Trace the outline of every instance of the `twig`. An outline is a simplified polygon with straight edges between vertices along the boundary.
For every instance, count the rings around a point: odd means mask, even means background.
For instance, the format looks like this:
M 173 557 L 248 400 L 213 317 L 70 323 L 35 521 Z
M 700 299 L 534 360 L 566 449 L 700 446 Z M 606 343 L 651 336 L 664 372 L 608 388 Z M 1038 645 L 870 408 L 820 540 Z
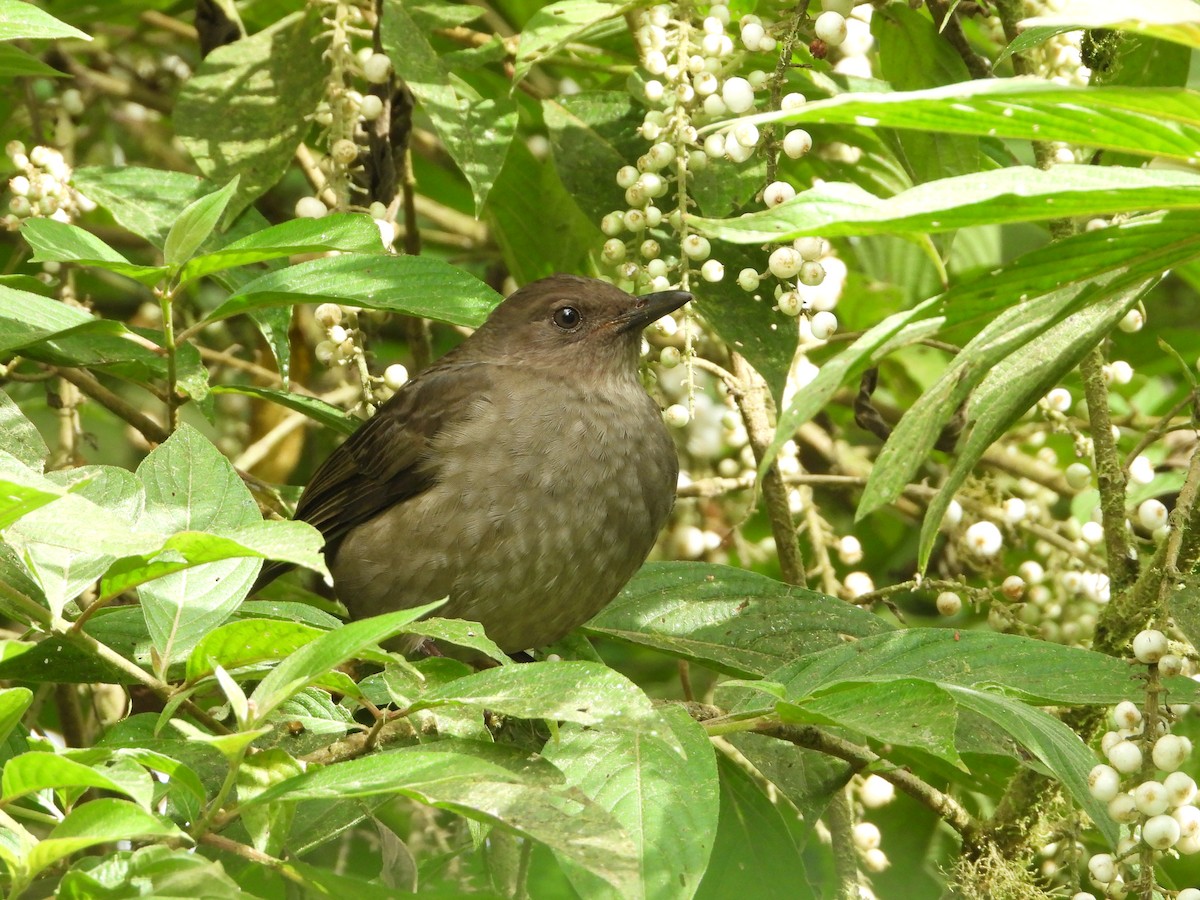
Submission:
M 831 839 L 830 843 L 838 882 L 838 900 L 860 900 L 860 876 L 853 838 L 854 817 L 846 787 L 842 786 L 834 792 L 822 817 L 829 829 Z
M 1112 433 L 1112 425 L 1108 408 L 1108 390 L 1103 374 L 1103 351 L 1097 346 L 1083 358 L 1079 367 L 1086 398 L 1098 482 L 1110 581 L 1114 592 L 1126 590 L 1137 578 L 1137 556 L 1131 544 L 1126 526 L 1126 483 L 1125 476 Z
M 163 443 L 169 436 L 168 431 L 159 424 L 103 385 L 84 370 L 63 367 L 56 369 L 59 376 L 70 383 L 141 433 L 152 444 Z
M 797 746 L 815 750 L 849 762 L 856 772 L 868 768 L 931 810 L 959 833 L 966 845 L 971 845 L 979 841 L 980 825 L 956 800 L 928 784 L 905 769 L 880 766 L 882 758 L 870 750 L 824 731 L 814 726 L 796 726 L 764 721 L 754 726 L 753 732 L 787 741 Z
M 805 568 L 787 498 L 787 487 L 777 466 L 773 462 L 763 477 L 763 493 L 779 557 L 783 581 L 800 586 L 806 586 Z M 756 463 L 761 461 L 774 436 L 768 405 L 769 390 L 765 381 L 740 354 L 732 353 L 731 358 L 733 372 L 740 386 L 735 397 L 744 421 Z
M 966 38 L 956 10 L 944 0 L 925 0 L 935 25 L 939 27 L 942 35 L 961 57 L 972 77 L 976 79 L 984 79 L 991 78 L 993 74 L 990 62 L 985 58 L 974 52 Z
M 805 24 L 810 0 L 800 0 L 793 13 L 794 18 L 780 48 L 779 57 L 771 77 L 770 110 L 780 110 L 781 95 L 796 44 L 799 39 L 801 28 Z M 776 181 L 778 160 L 778 144 L 775 125 L 769 125 L 764 130 L 762 145 L 766 158 L 766 184 Z

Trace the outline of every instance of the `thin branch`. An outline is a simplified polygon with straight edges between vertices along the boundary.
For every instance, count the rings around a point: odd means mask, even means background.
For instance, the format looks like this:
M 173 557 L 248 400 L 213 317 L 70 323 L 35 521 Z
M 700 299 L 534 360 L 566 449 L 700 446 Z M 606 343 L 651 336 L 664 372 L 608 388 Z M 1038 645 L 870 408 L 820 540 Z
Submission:
M 1137 576 L 1137 557 L 1126 526 L 1126 479 L 1113 437 L 1108 405 L 1108 389 L 1103 374 L 1103 351 L 1097 346 L 1083 358 L 1079 367 L 1085 393 L 1098 482 L 1110 581 L 1114 592 L 1124 590 L 1134 583 Z
M 932 811 L 957 831 L 968 846 L 977 842 L 981 832 L 979 823 L 953 798 L 928 784 L 907 770 L 878 765 L 885 760 L 869 749 L 826 732 L 814 726 L 797 726 L 766 722 L 753 727 L 754 732 L 786 741 L 795 745 L 827 754 L 846 761 L 857 771 L 871 767 L 873 773 L 885 779 Z
M 163 443 L 169 436 L 168 431 L 162 426 L 106 387 L 84 370 L 64 367 L 56 369 L 58 375 L 78 388 L 86 395 L 99 403 L 115 415 L 136 429 L 152 444 Z
M 777 465 L 771 464 L 763 479 L 763 493 L 779 557 L 783 579 L 792 585 L 806 586 L 805 568 L 787 498 L 787 487 Z M 761 461 L 774 436 L 768 405 L 769 390 L 765 381 L 740 354 L 733 353 L 731 357 L 733 372 L 740 386 L 735 397 L 743 418 L 756 463 Z
M 964 61 L 973 79 L 987 79 L 993 76 L 991 64 L 986 58 L 976 53 L 971 47 L 962 28 L 956 9 L 945 0 L 925 0 L 935 25 L 939 27 L 942 35 Z

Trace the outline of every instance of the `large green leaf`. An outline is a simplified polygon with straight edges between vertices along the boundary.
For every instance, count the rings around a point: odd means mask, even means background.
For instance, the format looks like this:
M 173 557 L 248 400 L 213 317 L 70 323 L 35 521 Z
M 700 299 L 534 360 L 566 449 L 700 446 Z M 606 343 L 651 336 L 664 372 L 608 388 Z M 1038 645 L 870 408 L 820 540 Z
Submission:
M 871 19 L 871 32 L 877 44 L 880 75 L 897 91 L 910 91 L 969 80 L 969 73 L 960 55 L 944 37 L 934 22 L 908 6 L 896 4 L 883 7 Z M 944 177 L 975 171 L 979 168 L 980 154 L 978 141 L 942 133 L 935 136 L 905 131 L 899 135 L 899 145 L 903 152 L 904 162 L 917 184 Z M 862 124 L 857 119 L 846 124 Z
M 1100 342 L 1136 304 L 1150 284 L 1145 282 L 1128 287 L 1128 278 L 1116 281 L 1122 288 L 1097 291 L 1096 300 L 1039 334 L 991 368 L 970 398 L 967 416 L 970 431 L 960 447 L 953 467 L 928 507 L 922 528 L 917 563 L 923 571 L 928 562 L 940 523 L 954 495 L 989 446 Z
M 322 635 L 290 655 L 277 666 L 258 684 L 250 698 L 259 723 L 264 722 L 275 708 L 310 683 L 363 651 L 399 633 L 406 625 L 441 606 L 440 602 L 376 616 L 349 623 Z
M 179 93 L 173 116 L 176 132 L 206 177 L 220 185 L 239 177 L 238 193 L 231 207 L 234 215 L 271 187 L 281 178 L 309 125 L 309 118 L 323 94 L 327 69 L 322 59 L 321 19 L 316 10 L 287 16 L 262 32 L 217 48 L 206 57 Z
M 397 794 L 520 834 L 547 845 L 563 857 L 591 872 L 624 893 L 632 888 L 637 871 L 634 844 L 600 806 L 579 793 L 554 784 L 540 764 L 530 762 L 527 754 L 487 744 L 447 741 L 364 757 L 317 769 L 270 787 L 249 802 L 257 804 L 279 800 L 336 799 Z
M 215 251 L 190 259 L 181 271 L 179 278 L 182 283 L 226 269 L 298 254 L 334 251 L 362 253 L 381 253 L 383 249 L 379 229 L 370 217 L 362 214 L 333 214 L 317 219 L 294 219 L 269 227 L 227 244 Z
M 818 235 L 827 237 L 914 232 L 943 232 L 976 225 L 1082 216 L 1098 216 L 1147 209 L 1192 209 L 1200 207 L 1200 176 L 1191 173 L 1123 167 L 1057 166 L 1052 173 L 1029 167 L 1013 167 L 943 179 L 917 186 L 889 198 L 878 198 L 851 184 L 832 182 L 807 190 L 778 207 L 725 220 L 689 217 L 690 226 L 699 233 L 729 242 L 753 244 L 788 241 L 798 237 Z
M 226 532 L 263 521 L 250 493 L 227 459 L 199 432 L 185 424 L 144 459 L 136 473 L 144 486 L 146 499 L 145 526 L 167 536 L 183 531 Z M 245 595 L 262 565 L 259 559 L 234 558 L 198 566 L 142 584 L 138 589 L 147 623 L 159 657 L 166 662 L 185 657 L 204 635 L 225 621 Z
M 589 633 L 651 648 L 731 674 L 746 676 L 764 675 L 790 660 L 843 643 L 846 635 L 861 638 L 891 630 L 891 626 L 873 614 L 816 592 L 794 587 L 742 569 L 709 564 L 657 562 L 644 565 L 616 599 L 585 627 Z
M 696 896 L 702 900 L 727 900 L 732 897 L 752 896 L 757 900 L 816 900 L 789 821 L 794 819 L 794 814 L 784 806 L 774 804 L 741 765 L 720 754 L 718 760 L 721 788 L 718 828 L 709 863 Z
M 329 301 L 429 318 L 459 325 L 478 326 L 501 298 L 486 285 L 464 271 L 432 257 L 344 255 L 312 260 L 263 275 L 243 287 L 208 316 L 207 323 L 266 307 Z
M 623 190 L 616 184 L 616 172 L 645 151 L 645 142 L 638 137 L 636 130 L 642 120 L 637 107 L 627 92 L 596 91 L 543 100 L 542 107 L 553 153 L 554 165 L 564 185 L 581 210 L 595 221 L 611 211 L 627 208 Z
M 756 115 L 753 121 L 798 124 L 860 124 L 932 133 L 1065 142 L 1141 156 L 1160 156 L 1185 160 L 1195 159 L 1200 145 L 1200 93 L 1187 89 L 1065 86 L 1046 81 L 1018 79 L 987 79 L 925 89 L 882 93 L 846 93 L 789 110 Z
M 0 389 L 0 449 L 12 456 L 29 468 L 40 470 L 49 452 L 47 445 L 38 430 L 6 392 Z
M 563 660 L 496 667 L 455 679 L 424 694 L 414 704 L 414 708 L 430 708 L 445 704 L 465 705 L 523 718 L 542 718 L 570 722 L 583 726 L 595 726 L 605 722 L 629 725 L 656 725 L 659 718 L 650 701 L 640 689 L 621 674 L 601 663 Z
M 23 0 L 0 0 L 0 41 L 8 41 L 24 39 L 62 39 L 66 38 L 92 40 L 89 35 L 58 19 L 36 6 Z
M 414 21 L 404 3 L 399 0 L 385 0 L 381 13 L 381 35 L 383 46 L 397 73 L 411 90 L 433 123 L 447 150 L 471 185 L 477 215 L 482 208 L 493 183 L 500 171 L 516 130 L 518 109 L 511 98 L 502 94 L 490 97 L 482 96 L 463 80 L 456 77 L 430 44 L 424 30 Z
M 536 9 L 522 29 L 516 55 L 513 78 L 514 84 L 524 78 L 534 64 L 562 49 L 568 42 L 596 35 L 597 31 L 613 32 L 622 25 L 620 19 L 632 4 L 622 4 L 592 0 L 559 0 Z
M 79 227 L 47 218 L 29 218 L 22 225 L 22 235 L 34 250 L 32 262 L 59 261 L 92 266 L 121 274 L 148 285 L 153 285 L 162 280 L 168 270 L 164 267 L 141 266 L 133 264 L 99 238 Z
M 546 745 L 545 756 L 565 773 L 568 782 L 613 815 L 632 840 L 637 852 L 638 874 L 632 893 L 617 894 L 596 877 L 569 866 L 568 873 L 583 897 L 677 898 L 685 900 L 695 893 L 707 864 L 717 826 L 719 789 L 714 751 L 704 729 L 678 706 L 664 710 L 664 718 L 687 755 L 683 756 L 656 735 L 644 730 L 618 730 L 563 727 L 557 738 Z
M 183 209 L 166 236 L 163 251 L 166 263 L 175 268 L 190 260 L 199 247 L 215 232 L 232 199 L 240 178 L 235 175 L 229 182 L 219 189 L 196 200 Z

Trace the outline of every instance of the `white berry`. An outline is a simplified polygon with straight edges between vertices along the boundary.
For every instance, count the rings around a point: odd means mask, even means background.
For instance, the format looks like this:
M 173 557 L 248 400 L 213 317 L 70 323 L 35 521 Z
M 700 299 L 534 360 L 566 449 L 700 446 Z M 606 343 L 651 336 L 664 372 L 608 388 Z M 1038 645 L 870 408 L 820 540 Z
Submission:
M 719 260 L 713 259 L 708 259 L 703 264 L 701 268 L 701 275 L 704 280 L 713 283 L 721 281 L 724 276 L 724 266 Z
M 847 30 L 846 19 L 841 13 L 831 10 L 822 13 L 818 16 L 814 25 L 814 32 L 816 36 L 830 46 L 837 46 L 843 43 L 847 36 Z
M 385 369 L 383 377 L 385 385 L 393 391 L 399 390 L 408 380 L 409 374 L 405 366 L 399 363 L 390 365 Z
M 364 75 L 369 82 L 376 84 L 381 84 L 386 82 L 390 76 L 392 67 L 390 59 L 384 54 L 375 52 L 366 61 L 363 67 Z
M 741 114 L 752 108 L 754 104 L 754 91 L 748 80 L 736 76 L 727 79 L 722 87 L 721 96 L 728 109 L 735 114 Z
M 1056 412 L 1065 413 L 1070 410 L 1072 403 L 1072 396 L 1069 390 L 1059 387 L 1051 390 L 1045 397 L 1045 402 L 1048 408 Z
M 1003 546 L 1003 537 L 998 527 L 990 521 L 983 520 L 972 524 L 967 528 L 965 536 L 967 545 L 973 552 L 982 557 L 991 557 L 996 555 Z
M 1134 638 L 1132 644 L 1134 654 L 1138 661 L 1146 664 L 1157 663 L 1168 650 L 1168 642 L 1166 636 L 1160 631 L 1153 629 L 1147 629 L 1137 634 Z
M 1116 876 L 1116 864 L 1111 854 L 1096 854 L 1091 857 L 1088 864 L 1089 873 L 1093 879 L 1101 884 L 1109 884 Z
M 737 280 L 738 285 L 745 291 L 749 292 L 757 289 L 760 283 L 760 277 L 754 269 L 746 268 L 740 271 Z
M 785 279 L 793 277 L 799 272 L 803 261 L 799 254 L 792 246 L 777 247 L 771 254 L 768 260 L 768 267 L 773 275 L 778 278 Z
M 812 336 L 818 340 L 826 340 L 836 332 L 838 325 L 838 321 L 836 317 L 832 312 L 826 311 L 819 311 L 813 315 L 810 321 L 810 329 Z
M 1095 799 L 1105 803 L 1111 801 L 1120 791 L 1120 774 L 1110 766 L 1103 764 L 1097 764 L 1089 773 L 1088 779 L 1089 791 Z
M 1169 802 L 1172 807 L 1181 807 L 1191 803 L 1197 792 L 1197 785 L 1193 778 L 1185 772 L 1173 771 L 1167 775 L 1163 782 L 1164 787 L 1167 793 Z
M 1170 848 L 1179 840 L 1181 833 L 1179 823 L 1170 815 L 1161 814 L 1151 817 L 1142 827 L 1142 838 L 1145 843 L 1154 849 L 1163 850 Z
M 852 832 L 852 839 L 857 849 L 865 851 L 877 848 L 881 843 L 881 832 L 875 824 L 868 822 L 860 822 L 854 825 Z
M 802 129 L 794 129 L 786 133 L 783 142 L 783 149 L 788 158 L 798 159 L 806 155 L 812 149 L 812 139 L 808 132 Z
M 1116 744 L 1108 751 L 1107 756 L 1110 763 L 1118 772 L 1128 774 L 1138 771 L 1142 765 L 1142 752 L 1136 744 L 1127 740 L 1123 740 Z
M 1139 812 L 1146 816 L 1154 816 L 1166 812 L 1168 805 L 1168 796 L 1165 787 L 1157 781 L 1146 781 L 1139 785 L 1135 789 L 1133 794 L 1135 803 Z
M 682 404 L 673 404 L 667 408 L 664 414 L 664 419 L 667 425 L 674 428 L 684 428 L 689 422 L 691 417 L 687 407 Z
M 325 216 L 329 210 L 319 198 L 311 196 L 306 196 L 297 201 L 295 208 L 296 216 L 300 218 L 319 218 Z
M 1084 488 L 1089 485 L 1091 478 L 1091 470 L 1086 464 L 1079 462 L 1069 464 L 1064 473 L 1068 485 L 1074 489 L 1079 490 Z
M 1144 326 L 1145 322 L 1145 317 L 1140 309 L 1135 308 L 1127 312 L 1117 325 L 1122 332 L 1133 333 L 1140 331 Z
M 763 197 L 764 202 L 768 208 L 773 208 L 793 198 L 796 194 L 795 188 L 790 183 L 779 181 L 770 183 L 764 190 Z
M 1174 734 L 1166 734 L 1159 738 L 1154 744 L 1151 755 L 1157 769 L 1167 772 L 1173 772 L 1181 767 L 1190 754 L 1190 743 L 1186 739 Z
M 936 606 L 939 613 L 944 616 L 953 616 L 958 614 L 962 608 L 962 603 L 961 599 L 957 593 L 947 591 L 939 593 L 936 599 Z
M 1166 524 L 1168 516 L 1168 510 L 1162 502 L 1156 499 L 1148 499 L 1139 505 L 1137 512 L 1137 517 L 1140 524 L 1149 531 L 1153 531 Z
M 806 260 L 802 262 L 798 276 L 801 283 L 810 287 L 815 287 L 819 285 L 824 281 L 826 273 L 824 268 L 819 262 Z

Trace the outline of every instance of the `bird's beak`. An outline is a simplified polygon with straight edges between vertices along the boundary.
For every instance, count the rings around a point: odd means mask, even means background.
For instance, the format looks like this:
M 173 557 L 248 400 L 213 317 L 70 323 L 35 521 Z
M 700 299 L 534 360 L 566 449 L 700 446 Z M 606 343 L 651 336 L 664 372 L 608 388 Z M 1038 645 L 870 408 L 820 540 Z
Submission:
M 614 321 L 618 331 L 623 332 L 634 330 L 640 331 L 653 322 L 674 311 L 693 299 L 693 295 L 686 291 L 673 290 L 653 293 L 638 297 L 633 308 L 620 314 Z

